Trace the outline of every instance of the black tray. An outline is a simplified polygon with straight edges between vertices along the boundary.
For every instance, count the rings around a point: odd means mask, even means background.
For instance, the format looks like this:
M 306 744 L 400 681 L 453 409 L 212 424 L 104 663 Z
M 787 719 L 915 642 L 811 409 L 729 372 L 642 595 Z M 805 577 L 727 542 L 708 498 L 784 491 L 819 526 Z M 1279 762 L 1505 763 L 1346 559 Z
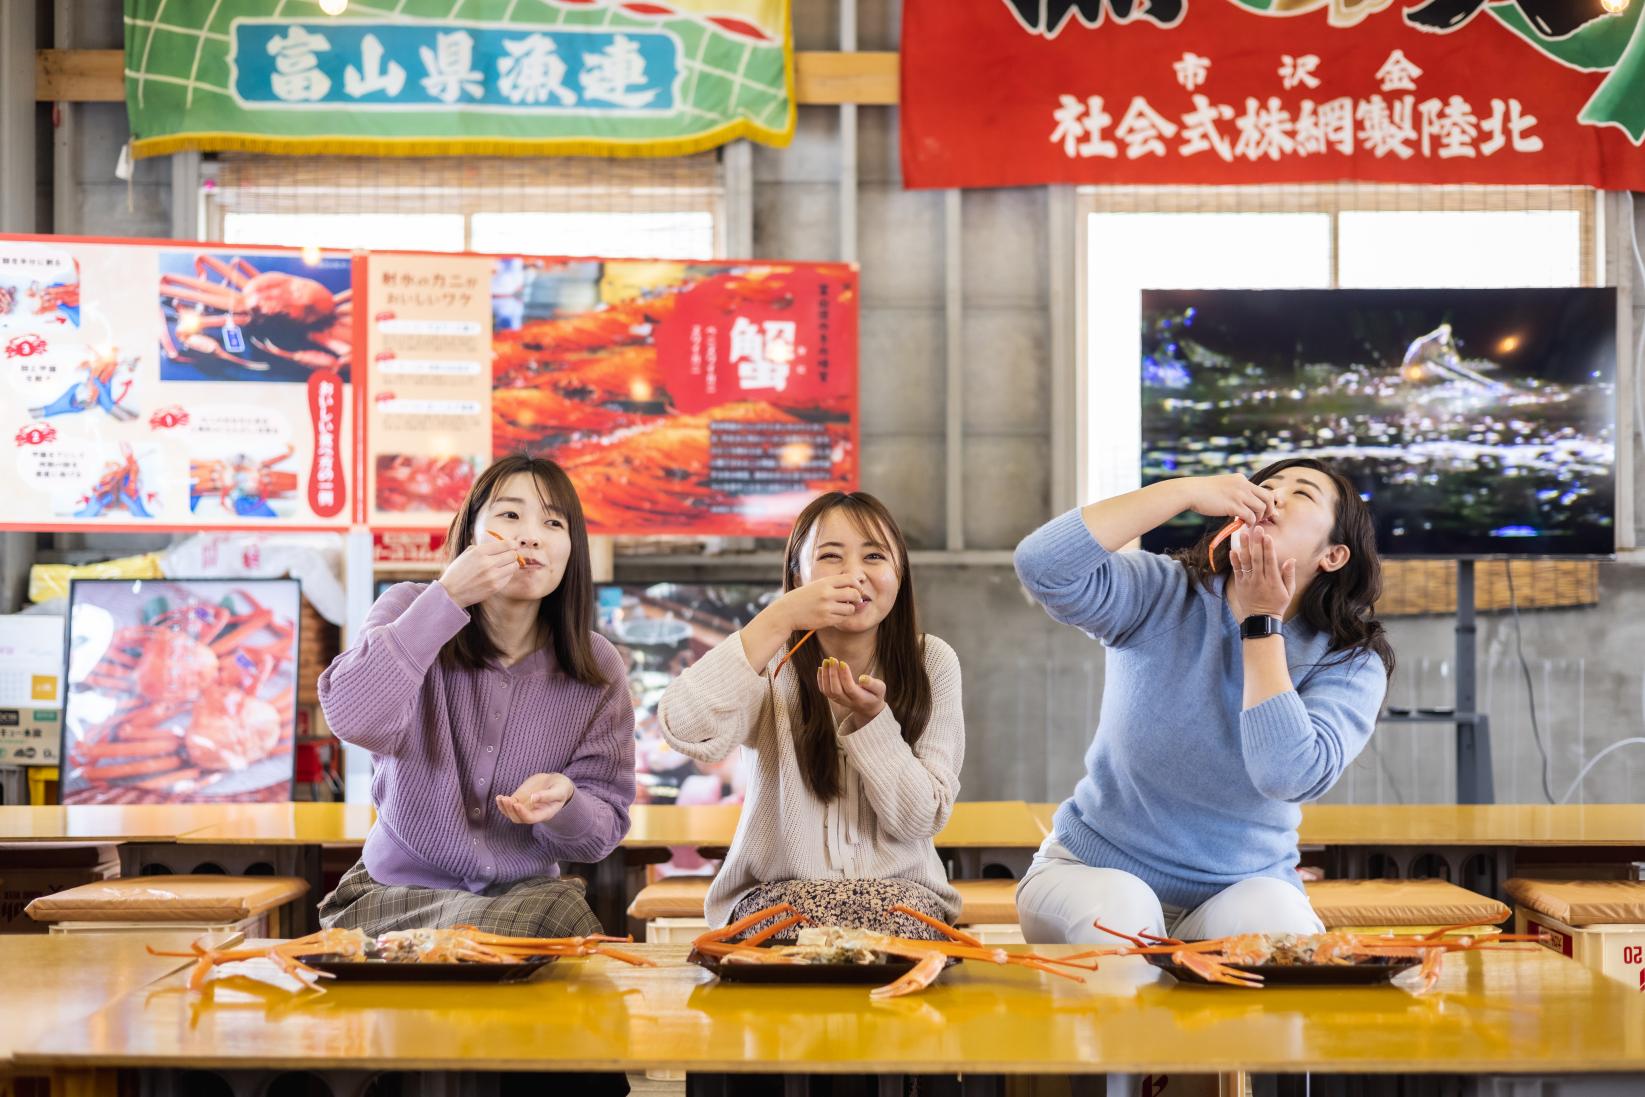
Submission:
M 513 983 L 528 980 L 542 967 L 557 958 L 553 956 L 539 956 L 512 963 L 458 962 L 421 962 L 352 959 L 335 954 L 317 954 L 297 957 L 300 963 L 335 977 L 324 982 Z
M 1420 958 L 1371 958 L 1361 963 L 1341 965 L 1291 965 L 1271 964 L 1249 965 L 1227 965 L 1236 970 L 1258 974 L 1264 978 L 1263 986 L 1352 986 L 1373 985 L 1391 981 L 1395 976 L 1421 963 Z M 1233 984 L 1214 982 L 1205 979 L 1195 972 L 1174 962 L 1169 954 L 1150 954 L 1145 957 L 1150 964 L 1169 972 L 1182 982 L 1206 986 L 1240 989 Z
M 860 985 L 880 986 L 893 982 L 916 966 L 917 961 L 901 959 L 879 964 L 784 964 L 722 963 L 718 958 L 705 955 L 693 948 L 686 961 L 700 965 L 724 981 L 757 984 Z M 961 962 L 958 957 L 949 957 L 945 969 Z

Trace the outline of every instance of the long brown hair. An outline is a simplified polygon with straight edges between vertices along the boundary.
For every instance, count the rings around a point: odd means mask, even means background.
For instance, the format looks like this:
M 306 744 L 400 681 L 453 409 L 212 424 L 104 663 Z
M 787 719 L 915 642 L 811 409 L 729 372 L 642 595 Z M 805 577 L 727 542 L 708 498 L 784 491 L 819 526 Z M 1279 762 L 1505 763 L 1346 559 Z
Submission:
M 538 603 L 538 646 L 552 645 L 560 668 L 578 681 L 598 687 L 607 681 L 598 666 L 592 647 L 595 603 L 586 522 L 574 485 L 559 464 L 546 458 L 515 454 L 497 460 L 478 476 L 449 529 L 446 543 L 447 557 L 453 559 L 474 542 L 480 514 L 506 479 L 520 472 L 534 476 L 543 506 L 557 510 L 565 519 L 570 539 L 570 552 L 564 572 L 556 589 Z M 473 608 L 469 623 L 442 648 L 441 659 L 446 664 L 479 670 L 501 654 L 487 630 L 477 606 Z
M 1350 554 L 1347 564 L 1333 572 L 1319 572 L 1304 592 L 1299 613 L 1308 624 L 1329 636 L 1328 653 L 1343 653 L 1328 665 L 1343 662 L 1363 653 L 1377 656 L 1391 679 L 1395 664 L 1395 655 L 1374 609 L 1383 589 L 1371 510 L 1351 481 L 1325 462 L 1311 458 L 1288 458 L 1269 464 L 1250 478 L 1259 485 L 1285 469 L 1301 467 L 1319 471 L 1331 480 L 1338 498 L 1330 543 L 1346 545 Z M 1208 565 L 1208 545 L 1228 519 L 1217 518 L 1195 546 L 1170 554 L 1186 568 L 1191 582 L 1209 591 L 1211 576 L 1228 574 L 1231 542 L 1225 541 Z
M 893 551 L 900 584 L 896 600 L 876 631 L 877 676 L 887 683 L 886 702 L 900 725 L 904 740 L 912 747 L 923 734 L 932 710 L 932 690 L 923 659 L 924 641 L 918 625 L 915 594 L 905 538 L 884 503 L 866 492 L 827 492 L 811 502 L 796 519 L 786 546 L 783 590 L 787 592 L 801 585 L 801 556 L 813 528 L 827 512 L 840 508 L 865 538 L 887 541 Z M 843 791 L 835 730 L 829 703 L 815 682 L 823 656 L 820 643 L 808 643 L 794 650 L 805 633 L 796 631 L 789 639 L 790 664 L 796 676 L 800 705 L 796 750 L 804 780 L 815 796 L 828 803 Z

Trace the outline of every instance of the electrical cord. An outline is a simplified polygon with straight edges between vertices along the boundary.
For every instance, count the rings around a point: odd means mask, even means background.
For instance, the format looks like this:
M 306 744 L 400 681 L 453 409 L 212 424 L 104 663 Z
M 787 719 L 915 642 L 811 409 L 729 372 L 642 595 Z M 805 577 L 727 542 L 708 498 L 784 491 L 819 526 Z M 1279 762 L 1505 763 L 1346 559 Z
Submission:
M 1508 591 L 1515 629 L 1515 643 L 1518 659 L 1523 672 L 1529 699 L 1529 709 L 1533 739 L 1541 759 L 1540 778 L 1543 794 L 1549 804 L 1556 804 L 1551 785 L 1551 759 L 1542 738 L 1539 727 L 1533 677 L 1523 650 L 1523 627 L 1515 589 L 1511 560 L 1506 565 Z

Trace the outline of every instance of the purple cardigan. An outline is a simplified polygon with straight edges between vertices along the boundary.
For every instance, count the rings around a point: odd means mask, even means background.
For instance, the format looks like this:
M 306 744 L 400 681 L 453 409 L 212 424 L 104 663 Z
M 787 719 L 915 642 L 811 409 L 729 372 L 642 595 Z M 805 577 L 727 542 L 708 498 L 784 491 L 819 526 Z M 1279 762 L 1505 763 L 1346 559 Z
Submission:
M 372 606 L 358 643 L 337 657 L 318 680 L 318 695 L 327 721 L 339 739 L 372 752 L 374 767 L 372 793 L 379 817 L 365 844 L 364 863 L 377 883 L 481 891 L 527 878 L 558 875 L 558 861 L 596 862 L 610 853 L 628 830 L 628 808 L 634 800 L 634 715 L 622 657 L 605 638 L 593 635 L 594 652 L 606 685 L 588 686 L 561 672 L 551 646 L 505 668 L 496 663 L 477 671 L 441 666 L 437 654 L 471 619 L 438 584 L 399 583 Z M 499 813 L 492 796 L 513 792 L 529 775 L 556 771 L 570 778 L 577 790 L 558 815 L 535 827 L 518 825 Z

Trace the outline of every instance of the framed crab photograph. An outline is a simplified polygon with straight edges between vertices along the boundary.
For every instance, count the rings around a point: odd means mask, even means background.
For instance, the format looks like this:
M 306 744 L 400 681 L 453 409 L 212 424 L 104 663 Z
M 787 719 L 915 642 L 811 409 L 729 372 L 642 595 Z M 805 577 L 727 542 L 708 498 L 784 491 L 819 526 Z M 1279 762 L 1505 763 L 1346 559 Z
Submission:
M 314 371 L 329 370 L 347 383 L 353 354 L 352 261 L 348 256 L 314 258 L 297 253 L 248 255 L 230 251 L 181 250 L 159 252 L 157 289 L 163 322 L 159 373 L 163 381 L 306 382 Z
M 76 580 L 71 581 L 67 629 L 61 795 L 63 804 L 230 802 L 279 802 L 293 799 L 300 585 L 295 579 L 237 580 Z

